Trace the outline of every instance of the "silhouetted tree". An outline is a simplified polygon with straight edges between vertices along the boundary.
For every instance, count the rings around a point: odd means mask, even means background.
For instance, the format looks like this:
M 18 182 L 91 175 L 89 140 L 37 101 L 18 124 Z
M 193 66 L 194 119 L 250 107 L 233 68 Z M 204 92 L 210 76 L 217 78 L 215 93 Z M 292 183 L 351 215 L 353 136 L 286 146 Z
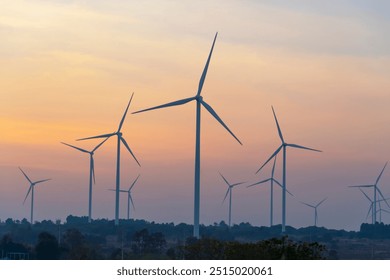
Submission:
M 39 234 L 37 244 L 35 248 L 36 256 L 37 259 L 42 260 L 54 260 L 59 258 L 60 252 L 58 244 L 58 242 L 55 236 L 47 232 L 43 232 Z

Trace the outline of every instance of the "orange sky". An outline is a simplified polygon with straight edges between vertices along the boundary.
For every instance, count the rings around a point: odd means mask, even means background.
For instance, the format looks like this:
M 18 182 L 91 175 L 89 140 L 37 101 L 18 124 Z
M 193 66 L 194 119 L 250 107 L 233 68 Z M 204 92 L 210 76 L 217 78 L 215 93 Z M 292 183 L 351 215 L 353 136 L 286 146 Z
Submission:
M 34 180 L 50 177 L 52 181 L 36 188 L 36 220 L 64 218 L 69 214 L 86 215 L 87 203 L 88 157 L 61 145 L 60 140 L 89 149 L 98 142 L 75 142 L 77 138 L 112 132 L 116 130 L 131 93 L 135 92 L 130 112 L 195 95 L 197 87 L 215 32 L 219 32 L 202 95 L 244 144 L 240 146 L 206 111 L 202 111 L 201 163 L 202 167 L 201 207 L 201 223 L 213 223 L 226 219 L 227 205 L 220 206 L 226 188 L 217 171 L 221 171 L 231 181 L 256 181 L 269 176 L 267 168 L 263 174 L 253 174 L 280 144 L 271 110 L 274 105 L 286 141 L 324 150 L 322 154 L 299 151 L 288 152 L 288 187 L 298 198 L 288 200 L 287 223 L 297 227 L 312 224 L 312 213 L 298 202 L 316 203 L 325 197 L 330 197 L 319 210 L 319 224 L 329 227 L 355 229 L 363 222 L 369 206 L 359 192 L 346 188 L 347 185 L 373 183 L 388 158 L 390 137 L 388 107 L 390 103 L 389 61 L 388 18 L 383 13 L 390 4 L 380 1 L 367 5 L 360 1 L 329 1 L 319 4 L 285 1 L 260 2 L 256 1 L 215 1 L 211 2 L 151 1 L 141 4 L 119 1 L 38 1 L 17 0 L 4 4 L 0 12 L 0 35 L 3 39 L 0 48 L 0 219 L 11 217 L 19 219 L 29 216 L 29 202 L 21 205 L 28 185 L 17 167 L 21 166 Z M 122 186 L 127 186 L 140 173 L 141 177 L 133 193 L 137 209 L 134 217 L 162 222 L 193 222 L 193 176 L 195 129 L 195 103 L 182 106 L 127 116 L 123 129 L 124 136 L 141 163 L 140 169 L 127 153 L 122 154 Z M 115 157 L 115 140 L 109 140 L 96 155 L 96 169 L 97 183 L 94 190 L 94 218 L 114 218 L 114 196 L 105 191 L 114 185 Z M 268 225 L 268 187 L 251 189 L 235 188 L 233 204 L 233 223 L 250 222 L 256 225 Z M 389 194 L 390 170 L 383 175 L 381 187 L 384 194 Z M 276 194 L 275 222 L 280 222 L 280 193 Z M 125 217 L 125 196 L 121 202 L 121 215 Z

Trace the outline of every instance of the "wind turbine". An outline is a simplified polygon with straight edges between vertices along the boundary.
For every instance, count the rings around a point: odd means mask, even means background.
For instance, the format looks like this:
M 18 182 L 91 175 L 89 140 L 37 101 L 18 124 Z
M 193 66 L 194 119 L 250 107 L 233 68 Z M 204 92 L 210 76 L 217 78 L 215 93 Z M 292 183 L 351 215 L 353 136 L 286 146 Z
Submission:
M 370 198 L 369 197 L 363 190 L 359 188 L 359 189 L 363 194 L 370 202 L 370 205 L 366 218 L 367 219 L 371 211 L 371 221 L 373 225 L 374 223 L 374 214 L 373 209 L 374 201 Z M 380 201 L 381 202 L 390 200 L 390 198 L 386 198 L 388 199 L 381 199 L 376 201 L 379 203 L 379 210 L 376 211 L 380 213 L 380 223 L 381 221 L 381 211 L 388 212 L 387 210 L 383 209 L 382 209 Z
M 107 138 L 104 140 L 93 149 L 94 150 L 88 151 L 86 150 L 69 144 L 62 142 L 61 143 L 65 145 L 80 151 L 84 153 L 88 153 L 90 156 L 90 165 L 89 184 L 89 199 L 88 218 L 88 222 L 91 223 L 92 203 L 92 180 L 94 184 L 95 183 L 95 179 L 94 162 L 94 157 L 93 159 L 94 152 L 109 138 Z
M 116 174 L 116 189 L 115 202 L 116 200 L 115 209 L 115 225 L 119 225 L 119 201 L 120 179 L 120 153 L 121 141 L 123 144 L 130 153 L 139 166 L 140 166 L 140 164 L 133 153 L 126 141 L 122 136 L 122 134 L 121 129 L 125 119 L 127 113 L 134 94 L 133 92 L 129 101 L 123 116 L 121 120 L 117 131 L 115 132 L 101 135 L 89 137 L 85 138 L 77 139 L 77 141 L 82 140 L 92 139 L 99 138 L 109 138 L 116 135 L 117 137 L 117 151 Z
M 355 187 L 360 188 L 374 188 L 374 192 L 373 209 L 372 208 L 373 214 L 373 224 L 375 224 L 377 220 L 377 215 L 376 217 L 377 212 L 377 208 L 376 205 L 378 202 L 377 196 L 377 192 L 379 192 L 380 195 L 387 205 L 388 205 L 389 208 L 390 206 L 385 198 L 382 193 L 378 186 L 378 183 L 386 167 L 388 162 L 386 162 L 382 170 L 376 180 L 374 184 L 368 185 L 348 186 L 355 188 Z
M 314 226 L 317 227 L 317 218 L 318 220 L 317 208 L 328 198 L 324 198 L 324 199 L 320 201 L 320 202 L 315 205 L 312 205 L 304 202 L 300 202 L 303 204 L 314 209 L 315 210 L 314 219 L 315 221 Z
M 232 196 L 232 191 L 234 187 L 245 183 L 246 182 L 241 182 L 233 184 L 230 184 L 226 179 L 221 173 L 219 173 L 220 175 L 228 186 L 227 191 L 224 198 L 222 204 L 226 199 L 229 194 L 229 218 L 228 223 L 229 229 L 231 226 L 231 214 Z
M 274 157 L 283 149 L 283 180 L 282 184 L 283 188 L 282 201 L 282 233 L 286 232 L 285 231 L 286 217 L 286 162 L 286 153 L 287 147 L 297 148 L 302 149 L 314 151 L 318 152 L 322 152 L 322 151 L 310 148 L 295 144 L 289 144 L 285 142 L 275 113 L 273 106 L 272 109 L 277 128 L 278 132 L 280 138 L 282 143 L 276 150 L 262 166 L 258 169 L 256 173 L 257 173 Z
M 270 183 L 270 225 L 272 228 L 273 224 L 273 189 L 274 183 L 275 183 L 283 189 L 283 186 L 274 178 L 274 174 L 277 157 L 277 154 L 274 158 L 274 161 L 271 173 L 271 177 L 269 178 L 247 186 L 247 188 L 265 183 L 269 181 Z M 293 194 L 287 190 L 286 190 L 292 197 L 293 195 Z
M 19 167 L 19 168 L 27 180 L 29 181 L 30 185 L 30 186 L 27 193 L 25 198 L 23 202 L 23 204 L 24 204 L 27 198 L 31 191 L 31 214 L 30 223 L 33 224 L 33 218 L 34 200 L 34 189 L 35 185 L 46 181 L 50 180 L 52 179 L 46 179 L 33 182 L 30 179 L 23 170 Z
M 157 109 L 180 105 L 186 104 L 191 101 L 196 101 L 196 133 L 195 156 L 194 197 L 194 229 L 193 233 L 194 237 L 199 238 L 199 223 L 200 201 L 200 137 L 201 115 L 201 107 L 202 105 L 235 139 L 242 145 L 240 141 L 227 126 L 217 114 L 210 105 L 206 103 L 201 95 L 201 93 L 206 76 L 209 64 L 212 54 L 214 46 L 218 33 L 216 33 L 207 61 L 200 79 L 196 95 L 192 97 L 179 100 L 161 105 L 138 111 L 132 113 L 134 114 L 147 111 Z
M 138 176 L 129 188 L 128 190 L 119 190 L 119 192 L 123 192 L 128 194 L 127 212 L 127 218 L 129 221 L 130 217 L 130 203 L 132 206 L 134 211 L 135 209 L 135 208 L 133 200 L 131 195 L 131 191 L 140 176 L 139 174 Z M 110 189 L 110 191 L 117 191 L 114 189 Z

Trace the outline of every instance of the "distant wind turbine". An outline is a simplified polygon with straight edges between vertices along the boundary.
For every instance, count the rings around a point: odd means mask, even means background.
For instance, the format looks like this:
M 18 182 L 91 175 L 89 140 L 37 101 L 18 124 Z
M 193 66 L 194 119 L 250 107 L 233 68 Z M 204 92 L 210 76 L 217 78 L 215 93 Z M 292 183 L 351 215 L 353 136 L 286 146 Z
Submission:
M 193 233 L 194 237 L 199 238 L 199 223 L 200 201 L 200 137 L 201 115 L 201 107 L 202 105 L 235 139 L 242 145 L 240 141 L 227 126 L 217 114 L 210 105 L 206 103 L 201 95 L 201 93 L 206 76 L 209 64 L 212 54 L 214 46 L 218 33 L 216 33 L 207 61 L 200 79 L 198 89 L 196 95 L 193 97 L 183 99 L 161 105 L 138 111 L 132 113 L 134 114 L 151 110 L 186 104 L 191 101 L 196 101 L 196 133 L 195 156 L 195 163 L 194 196 L 194 231 Z
M 314 217 L 314 226 L 317 227 L 317 222 L 318 218 L 317 209 L 327 198 L 324 198 L 324 199 L 320 201 L 320 202 L 315 205 L 312 205 L 304 202 L 300 202 L 303 204 L 314 209 L 315 210 Z
M 378 186 L 379 181 L 386 167 L 388 162 L 386 162 L 382 170 L 376 180 L 374 184 L 368 185 L 364 185 L 350 186 L 348 187 L 357 188 L 373 188 L 374 190 L 373 209 L 373 224 L 375 224 L 377 220 L 377 206 L 376 206 L 378 202 L 377 193 L 377 191 L 388 206 L 389 208 L 390 206 L 385 198 L 382 193 Z
M 374 215 L 373 208 L 374 202 L 363 190 L 359 188 L 359 189 L 366 198 L 370 201 L 370 205 L 369 209 L 367 213 L 366 219 L 366 221 L 371 212 L 371 223 L 374 224 Z M 390 198 L 385 198 L 387 199 L 383 199 L 377 200 L 377 203 L 379 203 L 379 210 L 376 211 L 380 213 L 380 222 L 382 221 L 381 217 L 381 213 L 382 211 L 387 212 L 387 210 L 381 208 L 381 202 L 390 200 Z
M 134 210 L 135 210 L 135 206 L 131 195 L 131 191 L 140 176 L 139 174 L 138 176 L 131 185 L 128 190 L 124 190 L 120 189 L 119 191 L 125 193 L 129 194 L 128 195 L 127 212 L 127 220 L 131 219 L 130 218 L 130 204 L 132 205 L 133 209 Z M 110 191 L 117 191 L 114 189 L 110 189 Z
M 61 143 L 65 145 L 80 151 L 84 153 L 86 153 L 90 155 L 90 164 L 89 183 L 89 198 L 88 217 L 88 222 L 91 223 L 92 205 L 92 180 L 94 184 L 95 183 L 95 179 L 94 162 L 94 157 L 93 159 L 94 152 L 109 138 L 107 138 L 104 140 L 93 149 L 94 150 L 88 151 L 86 150 L 69 144 L 62 142 Z
M 234 187 L 245 183 L 246 182 L 241 182 L 233 184 L 230 184 L 226 179 L 221 173 L 219 173 L 220 175 L 228 186 L 227 191 L 224 198 L 222 204 L 226 199 L 229 194 L 229 212 L 228 223 L 229 229 L 231 226 L 231 221 L 232 197 L 232 191 Z
M 27 193 L 25 198 L 23 202 L 23 204 L 24 204 L 27 198 L 31 191 L 31 212 L 30 223 L 33 224 L 33 218 L 34 200 L 34 189 L 35 185 L 46 181 L 50 180 L 52 179 L 46 179 L 33 182 L 30 179 L 23 170 L 19 167 L 19 168 L 27 180 L 29 181 L 30 185 L 30 186 Z
M 115 202 L 116 200 L 115 207 L 115 225 L 119 225 L 119 201 L 120 179 L 120 152 L 121 142 L 123 143 L 126 148 L 130 153 L 139 166 L 141 166 L 139 162 L 136 158 L 126 141 L 122 136 L 122 134 L 121 129 L 125 119 L 127 113 L 134 94 L 133 92 L 129 101 L 123 116 L 121 120 L 117 131 L 115 132 L 101 135 L 89 137 L 85 138 L 77 139 L 77 141 L 82 140 L 92 139 L 99 138 L 109 138 L 116 135 L 117 137 L 117 151 L 116 174 L 116 191 Z
M 283 189 L 283 186 L 274 178 L 274 174 L 277 157 L 275 154 L 274 161 L 271 173 L 271 177 L 269 178 L 247 186 L 247 188 L 265 183 L 269 181 L 270 183 L 270 225 L 272 228 L 273 224 L 273 184 L 275 183 Z M 293 194 L 287 190 L 286 190 L 292 197 L 293 195 Z
M 289 144 L 285 142 L 275 113 L 273 106 L 272 109 L 277 128 L 278 132 L 280 138 L 282 143 L 281 145 L 257 171 L 256 173 L 257 173 L 274 157 L 283 149 L 283 180 L 282 184 L 283 188 L 282 201 L 282 233 L 286 232 L 285 231 L 286 219 L 286 164 L 286 153 L 287 147 L 297 148 L 302 149 L 314 151 L 318 152 L 322 152 L 322 151 L 302 146 L 295 144 Z

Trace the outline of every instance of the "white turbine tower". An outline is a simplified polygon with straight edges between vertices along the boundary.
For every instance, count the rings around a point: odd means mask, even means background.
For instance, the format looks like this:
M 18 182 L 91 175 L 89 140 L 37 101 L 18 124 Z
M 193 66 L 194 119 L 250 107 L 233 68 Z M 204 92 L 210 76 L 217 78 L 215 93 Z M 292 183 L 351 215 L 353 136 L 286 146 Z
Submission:
M 201 115 L 201 107 L 202 105 L 235 139 L 242 145 L 240 141 L 232 132 L 217 114 L 210 105 L 206 103 L 201 95 L 201 93 L 206 76 L 209 64 L 212 54 L 214 46 L 218 33 L 216 33 L 208 58 L 202 74 L 200 79 L 198 89 L 196 95 L 193 97 L 183 99 L 157 106 L 135 112 L 133 114 L 147 111 L 157 109 L 185 104 L 191 101 L 196 101 L 196 133 L 195 156 L 194 197 L 194 231 L 193 233 L 194 237 L 199 238 L 199 223 L 200 201 L 200 137 Z
M 89 198 L 88 217 L 88 222 L 91 223 L 92 217 L 91 219 L 92 211 L 92 180 L 94 184 L 95 182 L 95 177 L 94 164 L 94 160 L 93 156 L 95 151 L 109 138 L 107 138 L 104 140 L 93 149 L 94 150 L 88 151 L 86 150 L 69 144 L 62 142 L 61 143 L 65 145 L 80 151 L 84 153 L 86 153 L 90 155 L 90 163 L 89 182 Z
M 130 204 L 132 205 L 133 209 L 134 210 L 135 210 L 135 206 L 131 195 L 131 191 L 140 176 L 139 174 L 138 176 L 131 185 L 128 190 L 123 190 L 121 189 L 118 191 L 129 194 L 128 195 L 127 208 L 127 220 L 131 219 L 130 218 Z M 110 191 L 117 191 L 114 189 L 110 189 Z
M 33 182 L 30 179 L 23 170 L 19 167 L 19 168 L 27 180 L 29 181 L 30 185 L 30 186 L 27 193 L 25 198 L 23 202 L 23 204 L 24 204 L 27 198 L 31 191 L 31 212 L 30 223 L 33 224 L 33 218 L 34 200 L 34 189 L 35 185 L 46 181 L 50 180 L 52 179 L 46 179 Z
M 270 227 L 274 226 L 273 225 L 273 189 L 274 183 L 275 183 L 283 189 L 283 186 L 274 178 L 274 174 L 277 156 L 275 156 L 274 159 L 274 161 L 271 173 L 271 177 L 269 178 L 247 186 L 247 188 L 265 183 L 269 181 L 270 183 Z M 293 196 L 293 194 L 287 190 L 285 191 L 292 196 Z
M 229 208 L 228 223 L 229 229 L 231 226 L 231 221 L 232 197 L 232 192 L 234 187 L 245 183 L 246 182 L 241 182 L 233 184 L 230 184 L 226 179 L 221 173 L 219 173 L 220 175 L 228 186 L 227 191 L 224 198 L 222 204 L 226 199 L 229 194 Z
M 286 219 L 286 164 L 286 153 L 287 147 L 297 148 L 302 149 L 314 151 L 318 152 L 322 152 L 322 151 L 310 148 L 295 144 L 289 144 L 285 142 L 275 113 L 273 106 L 272 109 L 274 117 L 277 127 L 278 133 L 282 143 L 279 147 L 262 166 L 258 169 L 256 173 L 257 173 L 274 157 L 283 149 L 283 180 L 282 184 L 283 188 L 282 199 L 282 233 L 286 232 L 285 231 Z
M 327 198 L 325 198 L 318 203 L 316 205 L 312 205 L 304 202 L 300 202 L 303 204 L 314 209 L 314 226 L 317 227 L 317 222 L 318 218 L 317 209 Z
M 374 184 L 368 185 L 364 185 L 350 186 L 348 187 L 357 188 L 373 188 L 374 190 L 373 209 L 372 208 L 373 214 L 373 224 L 375 224 L 377 220 L 377 202 L 378 204 L 377 192 L 378 192 L 389 208 L 390 206 L 385 198 L 382 193 L 378 186 L 379 181 L 386 167 L 388 162 L 386 162 L 382 170 L 376 180 Z
M 95 136 L 79 139 L 76 141 L 83 140 L 99 138 L 109 138 L 116 135 L 117 137 L 117 151 L 116 174 L 116 179 L 115 210 L 115 225 L 119 225 L 119 201 L 120 179 L 120 152 L 121 142 L 123 143 L 126 148 L 130 153 L 139 166 L 140 166 L 140 164 L 131 150 L 125 139 L 122 136 L 122 134 L 121 129 L 125 119 L 127 113 L 134 94 L 135 93 L 133 93 L 128 103 L 127 107 L 121 120 L 117 131 L 115 132 L 101 135 Z

